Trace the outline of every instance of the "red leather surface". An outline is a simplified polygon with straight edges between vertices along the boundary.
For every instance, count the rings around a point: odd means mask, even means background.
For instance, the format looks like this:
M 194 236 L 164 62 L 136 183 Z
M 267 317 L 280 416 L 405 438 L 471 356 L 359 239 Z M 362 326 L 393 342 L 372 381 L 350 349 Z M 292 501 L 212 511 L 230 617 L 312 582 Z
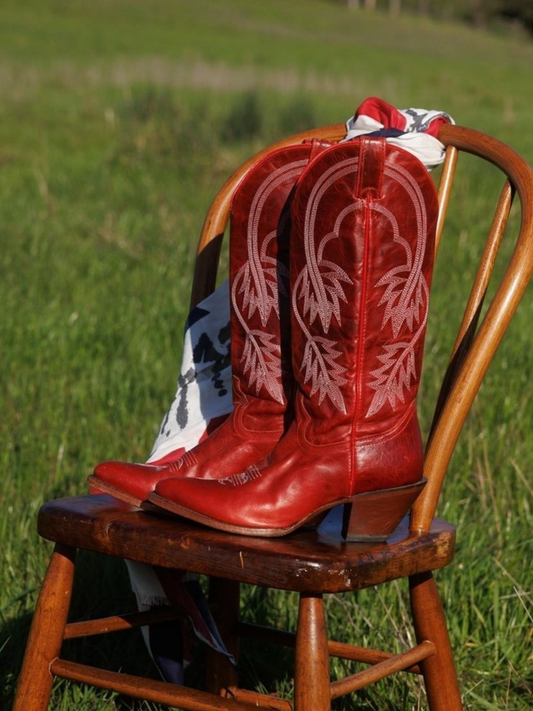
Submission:
M 387 144 L 383 139 L 364 138 L 332 147 L 313 160 L 300 179 L 292 205 L 291 272 L 292 367 L 297 386 L 295 420 L 271 454 L 267 466 L 250 468 L 221 482 L 165 480 L 156 487 L 159 505 L 162 499 L 199 513 L 217 523 L 242 527 L 242 531 L 281 529 L 308 518 L 316 511 L 360 493 L 400 486 L 419 480 L 422 475 L 422 447 L 415 402 L 419 382 L 434 250 L 434 235 L 438 207 L 435 187 L 422 163 L 405 151 Z

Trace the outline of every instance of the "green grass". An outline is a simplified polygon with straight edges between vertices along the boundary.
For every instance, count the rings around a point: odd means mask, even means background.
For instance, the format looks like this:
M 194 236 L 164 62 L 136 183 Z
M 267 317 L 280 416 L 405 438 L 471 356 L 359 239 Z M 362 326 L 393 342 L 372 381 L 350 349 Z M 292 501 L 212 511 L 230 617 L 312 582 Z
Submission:
M 347 13 L 340 5 L 319 0 L 218 1 L 214 0 L 55 2 L 5 0 L 0 9 L 0 304 L 0 466 L 1 486 L 0 548 L 3 554 L 0 584 L 0 706 L 9 709 L 31 615 L 51 547 L 35 534 L 36 512 L 44 499 L 85 492 L 85 479 L 97 462 L 108 458 L 143 459 L 175 390 L 182 324 L 187 311 L 194 247 L 207 207 L 219 186 L 243 158 L 268 142 L 308 126 L 345 120 L 364 97 L 375 94 L 401 107 L 418 106 L 448 110 L 458 122 L 493 133 L 533 160 L 531 73 L 533 69 L 533 44 L 416 18 Z M 530 290 L 487 378 L 458 445 L 439 512 L 459 527 L 457 561 L 438 575 L 467 708 L 526 711 L 533 700 L 533 482 L 531 321 L 533 308 Z M 490 219 L 485 204 L 497 186 L 465 161 L 434 284 L 432 325 L 428 334 L 421 416 L 427 429 L 432 398 L 449 353 L 466 274 L 478 254 L 481 229 Z M 405 600 L 394 585 L 375 602 L 375 591 L 328 600 L 331 631 L 346 639 L 401 647 L 405 640 L 392 623 L 394 613 L 406 620 Z M 128 598 L 128 584 L 122 567 L 84 555 L 76 613 L 99 614 Z M 417 679 L 383 683 L 341 708 L 413 710 L 426 707 Z M 244 613 L 251 618 L 294 626 L 295 602 L 281 593 L 247 590 Z M 87 643 L 83 653 L 133 672 L 151 665 L 137 635 L 105 643 L 102 653 Z M 92 690 L 57 685 L 52 709 L 124 708 L 124 701 Z M 290 681 L 277 655 L 262 659 L 247 648 L 243 670 L 250 684 L 275 688 L 273 678 L 281 675 L 280 691 L 290 691 Z

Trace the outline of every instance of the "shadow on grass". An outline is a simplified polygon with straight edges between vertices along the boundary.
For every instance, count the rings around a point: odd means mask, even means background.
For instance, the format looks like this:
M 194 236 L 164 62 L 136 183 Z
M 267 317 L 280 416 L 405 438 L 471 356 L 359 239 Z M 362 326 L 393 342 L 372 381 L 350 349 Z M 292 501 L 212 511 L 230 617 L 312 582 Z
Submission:
M 3 623 L 0 635 L 0 709 L 5 710 L 10 709 L 13 701 L 18 674 L 20 669 L 24 650 L 31 623 L 32 615 L 28 613 Z
M 69 620 L 78 621 L 133 612 L 136 607 L 125 565 L 122 560 L 81 550 L 77 554 L 76 573 Z M 148 652 L 139 628 L 112 634 L 97 635 L 65 642 L 62 649 L 62 658 L 110 670 L 160 680 L 160 675 Z M 243 687 L 271 692 L 275 689 L 290 694 L 292 686 L 293 650 L 266 645 L 255 645 L 250 641 L 243 641 L 240 658 L 240 683 Z M 0 636 L 0 709 L 9 710 L 13 704 L 17 681 L 32 620 L 32 613 L 26 613 L 3 624 Z M 192 661 L 186 671 L 185 682 L 189 687 L 204 689 L 206 646 L 193 641 Z M 140 708 L 143 703 L 127 697 L 113 697 L 111 708 L 130 710 Z M 254 615 L 257 624 L 270 624 L 268 606 L 259 605 Z M 51 702 L 60 705 L 64 693 L 70 696 L 73 691 L 62 691 L 66 682 L 57 681 Z
M 125 565 L 122 560 L 86 551 L 78 551 L 76 574 L 70 619 L 75 621 L 127 613 L 135 610 L 135 603 Z M 95 636 L 66 642 L 62 651 L 63 658 L 93 666 L 159 680 L 160 676 L 146 649 L 140 630 L 136 629 L 113 634 Z M 276 692 L 283 697 L 291 699 L 294 667 L 294 649 L 246 640 L 241 641 L 239 669 L 240 686 L 268 693 Z M 0 708 L 9 710 L 13 702 L 17 679 L 31 622 L 31 613 L 26 613 L 4 624 L 0 638 Z M 243 618 L 258 625 L 294 628 L 296 607 L 294 594 L 283 594 L 278 591 L 243 586 Z M 148 708 L 143 703 L 124 696 L 116 696 L 100 690 L 92 692 L 80 692 L 80 698 L 67 682 L 60 681 L 55 685 L 52 708 L 65 707 L 68 698 L 80 708 L 85 708 L 87 703 L 110 708 L 129 710 Z M 188 687 L 204 689 L 206 647 L 198 642 L 194 645 L 192 661 L 186 672 L 185 680 Z M 354 697 L 346 697 L 335 701 L 332 708 L 353 711 L 375 708 L 376 691 L 361 691 Z M 393 702 L 387 699 L 387 682 L 376 694 L 381 698 L 379 709 L 397 709 Z M 352 665 L 347 665 L 343 672 L 353 673 Z
M 131 592 L 125 567 L 122 561 L 84 551 L 79 551 L 77 561 L 70 619 L 75 620 L 90 619 L 108 615 L 120 614 L 135 611 L 135 602 Z M 159 680 L 158 673 L 148 653 L 139 630 L 131 630 L 114 634 L 100 635 L 77 640 L 68 641 L 63 645 L 62 654 L 66 659 L 112 670 L 147 676 Z M 31 624 L 32 614 L 27 613 L 5 623 L 0 634 L 0 709 L 10 709 L 14 699 L 16 685 Z M 132 708 L 129 700 L 127 708 Z

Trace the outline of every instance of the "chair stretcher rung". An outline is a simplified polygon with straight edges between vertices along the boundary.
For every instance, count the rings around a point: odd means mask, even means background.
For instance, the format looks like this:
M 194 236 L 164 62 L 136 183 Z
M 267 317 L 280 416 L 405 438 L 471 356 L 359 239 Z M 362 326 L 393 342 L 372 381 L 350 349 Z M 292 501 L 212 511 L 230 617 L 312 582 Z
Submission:
M 370 649 L 332 640 L 328 640 L 328 651 L 330 656 L 373 665 L 386 661 L 396 656 L 391 653 L 380 650 Z M 289 647 L 294 647 L 296 642 L 296 637 L 295 633 L 290 632 L 247 623 L 240 622 L 237 626 L 237 631 L 240 636 L 250 638 L 259 638 L 271 643 Z M 417 663 L 404 670 L 413 673 L 420 674 L 421 671 Z
M 244 702 L 248 702 L 257 708 L 266 708 L 272 711 L 293 711 L 293 704 L 290 700 L 283 699 L 273 695 L 261 693 L 235 687 L 230 687 L 225 690 L 224 695 L 225 698 L 233 698 Z
M 431 642 L 425 641 L 415 647 L 407 651 L 394 656 L 371 667 L 341 680 L 331 683 L 330 687 L 332 699 L 351 693 L 397 672 L 402 671 L 411 666 L 435 654 L 436 650 L 435 645 Z
M 59 677 L 128 695 L 132 697 L 179 708 L 185 711 L 257 711 L 257 706 L 231 699 L 227 699 L 204 692 L 165 682 L 105 670 L 56 658 L 52 663 L 50 669 L 51 673 Z
M 66 625 L 64 639 L 71 639 L 126 630 L 136 628 L 145 625 L 159 623 L 176 619 L 181 616 L 173 607 L 166 606 L 153 610 L 127 614 L 71 623 Z

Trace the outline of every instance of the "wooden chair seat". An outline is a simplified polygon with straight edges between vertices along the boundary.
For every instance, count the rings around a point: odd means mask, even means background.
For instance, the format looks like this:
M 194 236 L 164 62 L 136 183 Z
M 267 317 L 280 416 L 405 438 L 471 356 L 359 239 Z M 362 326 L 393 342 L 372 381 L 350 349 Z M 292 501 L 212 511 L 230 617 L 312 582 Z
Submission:
M 58 543 L 130 559 L 138 562 L 225 578 L 239 582 L 302 592 L 338 593 L 359 589 L 429 570 L 435 570 L 450 563 L 454 554 L 455 529 L 443 520 L 435 519 L 430 530 L 424 533 L 409 532 L 408 520 L 402 524 L 386 543 L 354 543 L 344 541 L 340 534 L 342 511 L 336 508 L 316 530 L 298 531 L 284 538 L 258 538 L 233 535 L 207 528 L 175 517 L 152 514 L 126 505 L 107 495 L 90 495 L 50 501 L 39 512 L 38 529 L 40 536 Z

